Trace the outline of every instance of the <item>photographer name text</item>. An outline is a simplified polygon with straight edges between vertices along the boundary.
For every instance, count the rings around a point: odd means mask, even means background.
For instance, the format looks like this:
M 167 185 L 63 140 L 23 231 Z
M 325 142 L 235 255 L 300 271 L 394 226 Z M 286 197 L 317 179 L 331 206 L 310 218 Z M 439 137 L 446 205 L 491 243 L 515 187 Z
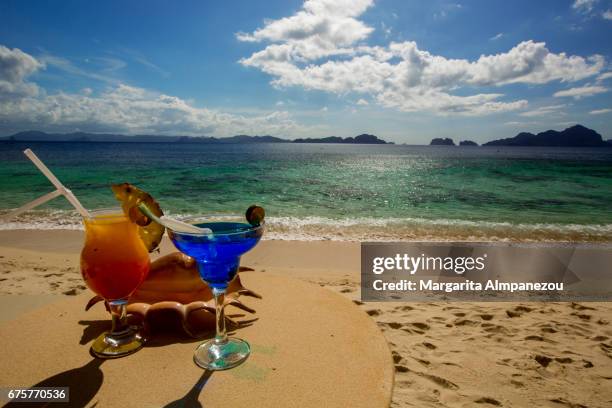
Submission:
M 423 291 L 444 292 L 448 293 L 457 292 L 500 291 L 507 292 L 536 291 L 563 291 L 564 286 L 563 282 L 506 282 L 492 279 L 480 282 L 467 279 L 460 281 L 442 282 L 432 279 L 421 279 L 415 280 L 401 279 L 390 282 L 382 279 L 377 279 L 372 282 L 372 288 L 376 291 Z M 394 256 L 388 257 L 376 257 L 372 259 L 371 272 L 376 275 L 381 275 L 388 271 L 401 272 L 411 276 L 423 272 L 453 272 L 459 276 L 472 271 L 480 272 L 486 270 L 487 253 L 477 257 L 443 257 L 427 256 L 423 254 L 416 256 L 398 253 Z

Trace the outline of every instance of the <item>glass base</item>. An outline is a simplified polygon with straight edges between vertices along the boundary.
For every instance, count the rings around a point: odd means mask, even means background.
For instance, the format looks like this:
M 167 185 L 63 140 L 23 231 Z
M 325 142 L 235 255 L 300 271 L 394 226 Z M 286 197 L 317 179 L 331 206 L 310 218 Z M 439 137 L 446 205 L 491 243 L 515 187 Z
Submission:
M 204 343 L 197 347 L 194 356 L 194 362 L 202 368 L 216 371 L 229 369 L 237 366 L 244 362 L 250 354 L 250 345 L 246 341 L 235 338 L 228 338 L 224 344 L 217 344 L 214 339 Z
M 106 359 L 123 357 L 132 354 L 142 348 L 147 339 L 139 332 L 137 327 L 130 327 L 130 328 L 121 333 L 106 332 L 97 337 L 91 347 L 92 354 L 97 357 Z

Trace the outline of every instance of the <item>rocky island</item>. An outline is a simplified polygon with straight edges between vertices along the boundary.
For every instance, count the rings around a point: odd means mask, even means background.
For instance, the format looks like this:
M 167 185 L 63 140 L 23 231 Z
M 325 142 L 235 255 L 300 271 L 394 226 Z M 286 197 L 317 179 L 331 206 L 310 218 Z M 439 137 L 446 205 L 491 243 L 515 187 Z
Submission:
M 182 136 L 146 135 L 101 134 L 79 132 L 67 133 L 47 133 L 39 131 L 24 131 L 0 139 L 0 142 L 73 142 L 77 143 L 98 142 L 129 142 L 152 143 L 187 143 L 210 144 L 242 144 L 265 143 L 331 143 L 354 144 L 393 144 L 370 134 L 363 134 L 353 137 L 344 138 L 335 136 L 320 138 L 311 138 L 290 140 L 268 135 L 262 136 L 238 135 L 220 138 L 208 136 Z
M 369 134 L 362 134 L 355 137 L 348 137 L 344 138 L 335 136 L 333 136 L 322 138 L 300 138 L 293 140 L 293 143 L 330 143 L 353 144 L 394 144 L 391 142 L 387 142 L 384 140 L 378 138 L 377 136 Z
M 560 147 L 611 147 L 610 141 L 604 141 L 599 133 L 593 130 L 580 125 L 576 125 L 561 131 L 549 130 L 536 134 L 525 132 L 520 133 L 514 137 L 490 141 L 484 144 L 484 146 L 537 146 Z
M 449 138 L 435 138 L 431 140 L 430 145 L 434 146 L 435 145 L 454 146 L 455 146 L 453 139 Z
M 478 143 L 475 142 L 470 140 L 463 140 L 465 141 L 460 141 L 459 146 L 479 146 Z

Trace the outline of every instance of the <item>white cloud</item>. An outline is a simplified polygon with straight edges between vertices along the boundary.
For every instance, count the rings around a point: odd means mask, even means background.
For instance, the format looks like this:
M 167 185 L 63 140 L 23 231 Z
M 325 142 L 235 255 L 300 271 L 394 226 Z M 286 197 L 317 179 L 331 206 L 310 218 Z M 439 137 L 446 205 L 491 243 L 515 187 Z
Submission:
M 0 100 L 20 98 L 30 96 L 36 96 L 40 89 L 34 84 L 25 81 L 25 78 L 46 66 L 31 56 L 16 48 L 10 49 L 4 46 L 0 45 Z
M 522 42 L 505 53 L 480 57 L 477 61 L 470 63 L 468 71 L 469 76 L 468 83 L 479 85 L 501 85 L 513 83 L 542 84 L 556 80 L 564 82 L 580 80 L 598 74 L 605 64 L 604 58 L 598 54 L 587 58 L 576 56 L 568 56 L 564 53 L 555 54 L 549 51 L 543 42 L 538 43 L 530 40 Z M 455 63 L 454 59 L 448 62 Z
M 612 78 L 612 72 L 607 72 L 598 76 L 597 79 L 598 82 L 607 79 Z
M 255 42 L 267 41 L 276 42 L 284 42 L 284 46 L 268 47 L 262 52 L 251 57 L 269 60 L 296 60 L 313 59 L 350 52 L 341 48 L 367 37 L 374 29 L 353 17 L 360 15 L 372 4 L 372 0 L 309 0 L 304 3 L 303 8 L 293 16 L 266 22 L 264 27 L 250 34 L 238 33 L 237 37 L 240 41 Z
M 112 73 L 112 72 L 121 70 L 127 66 L 126 62 L 120 59 L 112 57 L 94 57 L 89 59 L 88 58 L 88 62 L 92 63 L 100 67 L 101 71 Z
M 493 41 L 501 39 L 504 35 L 503 33 L 499 33 L 494 36 L 490 38 L 489 39 L 489 40 Z
M 592 96 L 597 94 L 604 93 L 609 91 L 609 89 L 602 86 L 596 85 L 595 86 L 585 85 L 586 86 L 572 88 L 565 90 L 559 91 L 554 93 L 553 96 L 558 97 L 572 97 L 575 99 L 580 99 L 584 97 Z
M 482 55 L 477 60 L 451 59 L 419 49 L 415 41 L 393 42 L 385 46 L 369 46 L 363 42 L 373 30 L 357 19 L 370 5 L 370 1 L 349 2 L 337 12 L 347 29 L 340 35 L 329 20 L 332 14 L 324 11 L 338 3 L 332 0 L 309 0 L 302 9 L 292 16 L 266 22 L 263 27 L 250 34 L 245 33 L 237 34 L 241 41 L 268 42 L 266 47 L 239 61 L 243 65 L 256 68 L 272 76 L 272 85 L 279 88 L 298 87 L 343 95 L 353 93 L 369 96 L 380 105 L 403 111 L 429 111 L 440 114 L 480 115 L 522 109 L 528 105 L 526 100 L 503 101 L 503 93 L 479 93 L 473 89 L 482 86 L 500 86 L 513 83 L 542 84 L 557 80 L 571 82 L 597 75 L 606 63 L 602 56 L 594 55 L 587 58 L 551 52 L 543 42 L 523 41 L 507 52 L 494 55 Z M 452 94 L 460 88 L 467 88 L 470 93 Z
M 607 20 L 612 20 L 612 10 L 609 9 L 602 13 L 602 17 Z
M 589 114 L 594 115 L 604 114 L 612 112 L 612 109 L 606 108 L 603 109 L 593 110 L 589 112 Z
M 559 104 L 561 105 L 556 105 L 542 106 L 519 114 L 520 116 L 529 117 L 541 116 L 545 115 L 558 114 L 563 113 L 558 111 L 562 109 L 567 105 L 563 104 Z
M 180 98 L 125 85 L 121 85 L 109 89 L 98 96 L 62 93 L 35 98 L 31 97 L 15 101 L 6 101 L 0 104 L 0 121 L 11 122 L 25 127 L 46 128 L 60 127 L 71 128 L 77 127 L 93 131 L 107 131 L 134 134 L 142 133 L 161 134 L 209 135 L 224 136 L 242 133 L 286 135 L 302 130 L 292 119 L 288 112 L 278 111 L 252 116 L 234 115 L 204 108 L 195 107 Z
M 170 73 L 151 61 L 142 53 L 136 50 L 120 46 L 118 50 L 120 54 L 125 54 L 134 61 L 146 67 L 152 71 L 166 78 L 170 76 Z
M 594 5 L 598 0 L 575 0 L 572 6 L 573 9 L 584 12 L 589 12 L 593 9 Z
M 539 122 L 529 122 L 513 121 L 509 121 L 502 124 L 505 126 L 513 126 L 515 127 L 520 126 L 524 127 L 536 124 Z
M 533 129 L 536 126 L 541 126 L 542 124 L 543 123 L 536 120 L 530 120 L 528 121 L 514 121 L 506 122 L 502 123 L 502 125 L 507 126 L 511 126 L 518 130 L 523 131 L 532 131 L 529 129 Z
M 366 100 L 362 98 L 361 98 L 357 100 L 356 104 L 361 106 L 365 106 L 369 105 L 369 102 Z
M 71 129 L 79 128 L 85 131 L 102 132 L 165 134 L 206 135 L 226 136 L 240 133 L 285 135 L 306 132 L 307 128 L 295 123 L 289 113 L 284 111 L 275 111 L 249 116 L 225 113 L 221 111 L 197 107 L 180 98 L 141 88 L 129 86 L 124 84 L 112 85 L 98 95 L 94 95 L 90 88 L 84 88 L 78 93 L 67 93 L 47 94 L 43 92 L 22 92 L 17 95 L 14 90 L 29 91 L 38 89 L 34 83 L 28 82 L 27 77 L 43 66 L 37 59 L 17 49 L 10 50 L 0 45 L 0 123 L 11 128 L 67 131 Z
M 30 75 L 39 69 L 43 68 L 45 66 L 31 56 L 16 48 L 10 49 L 4 46 L 0 45 L 0 80 L 13 83 L 22 82 L 24 78 Z
M 68 59 L 49 54 L 43 54 L 38 60 L 46 66 L 60 70 L 68 74 L 92 79 L 110 84 L 117 85 L 121 83 L 112 75 L 113 71 L 123 68 L 124 61 L 110 59 L 109 61 L 99 60 L 105 62 L 105 67 L 102 68 L 100 72 L 94 72 L 81 68 Z M 86 62 L 92 62 L 89 58 Z

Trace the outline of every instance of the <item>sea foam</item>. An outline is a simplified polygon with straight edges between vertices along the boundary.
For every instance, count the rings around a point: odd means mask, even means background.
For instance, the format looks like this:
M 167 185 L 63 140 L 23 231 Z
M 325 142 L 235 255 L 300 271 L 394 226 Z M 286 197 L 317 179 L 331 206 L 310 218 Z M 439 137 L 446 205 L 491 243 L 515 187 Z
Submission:
M 514 242 L 560 242 L 612 242 L 612 224 L 535 224 L 479 221 L 444 219 L 406 218 L 373 218 L 369 217 L 329 218 L 317 216 L 303 217 L 275 217 L 271 216 L 266 218 L 266 232 L 263 239 L 288 240 L 378 241 L 491 241 Z M 0 223 L 0 230 L 32 229 L 41 230 L 68 229 L 73 230 L 83 229 L 80 216 L 74 211 L 56 210 L 40 210 L 28 212 L 14 219 Z M 180 218 L 202 214 L 172 214 L 173 217 Z

